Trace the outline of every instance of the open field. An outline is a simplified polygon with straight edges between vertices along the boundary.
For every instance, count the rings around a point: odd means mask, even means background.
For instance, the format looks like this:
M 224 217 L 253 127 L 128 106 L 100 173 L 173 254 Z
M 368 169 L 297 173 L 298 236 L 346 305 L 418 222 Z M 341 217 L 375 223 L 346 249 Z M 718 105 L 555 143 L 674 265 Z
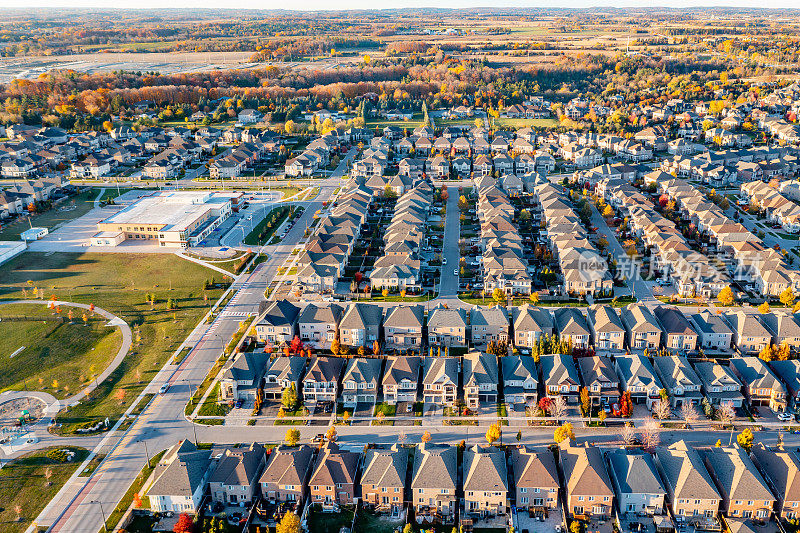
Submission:
M 51 230 L 58 224 L 79 218 L 91 210 L 99 193 L 97 189 L 90 189 L 64 201 L 51 209 L 40 214 L 32 216 L 29 224 L 28 219 L 19 218 L 14 222 L 8 225 L 4 224 L 0 234 L 0 240 L 19 240 L 20 234 L 32 225 L 36 227 L 45 227 Z M 116 196 L 116 190 L 113 195 Z
M 220 274 L 170 254 L 59 253 L 55 254 L 27 252 L 0 267 L 0 300 L 22 299 L 22 289 L 31 285 L 44 288 L 46 299 L 53 295 L 62 300 L 96 305 L 124 319 L 133 329 L 133 345 L 129 354 L 112 375 L 90 394 L 89 398 L 60 416 L 58 421 L 64 424 L 62 431 L 70 432 L 82 425 L 109 417 L 113 422 L 125 410 L 173 353 L 222 292 L 221 288 L 205 291 L 209 301 L 203 302 L 203 282 Z M 156 303 L 151 306 L 147 301 L 146 294 L 155 294 Z M 170 311 L 166 303 L 170 298 L 178 308 Z
M 23 532 L 64 484 L 88 455 L 88 451 L 82 448 L 69 447 L 63 448 L 75 453 L 73 460 L 68 462 L 58 462 L 47 457 L 48 449 L 37 451 L 22 457 L 4 466 L 0 472 L 0 529 L 5 533 L 16 533 Z M 20 506 L 21 516 L 19 521 L 15 509 Z M 51 475 L 49 481 L 44 475 L 49 468 Z
M 45 391 L 58 398 L 63 398 L 78 392 L 80 388 L 89 384 L 93 378 L 93 374 L 99 374 L 117 353 L 122 341 L 122 335 L 118 327 L 107 327 L 106 319 L 97 315 L 92 318 L 88 312 L 85 323 L 79 309 L 75 311 L 73 323 L 60 321 L 62 317 L 66 318 L 68 308 L 60 309 L 60 317 L 44 305 L 24 304 L 0 305 L 0 337 L 3 341 L 0 350 L 0 388 L 17 390 L 32 389 Z M 23 317 L 27 320 L 8 320 L 12 317 Z
M 550 128 L 557 127 L 559 124 L 558 120 L 554 118 L 528 119 L 522 118 L 517 119 L 511 118 L 497 118 L 493 120 L 495 126 L 516 129 L 527 127 Z

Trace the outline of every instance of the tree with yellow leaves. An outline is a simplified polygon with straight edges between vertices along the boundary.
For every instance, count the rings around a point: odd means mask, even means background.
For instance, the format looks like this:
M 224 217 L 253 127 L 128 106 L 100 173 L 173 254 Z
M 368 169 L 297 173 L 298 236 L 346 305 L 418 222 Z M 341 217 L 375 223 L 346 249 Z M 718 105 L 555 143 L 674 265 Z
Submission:
M 765 301 L 760 305 L 758 307 L 758 311 L 763 314 L 768 314 L 771 310 L 769 303 Z
M 566 422 L 554 430 L 554 440 L 556 443 L 560 443 L 566 439 L 575 440 L 575 436 L 572 424 L 568 422 Z
M 286 443 L 290 446 L 296 446 L 300 439 L 300 433 L 299 429 L 293 428 L 295 429 L 288 429 L 285 435 L 285 439 Z
M 337 431 L 335 427 L 336 426 L 330 426 L 327 431 L 326 434 L 326 438 L 330 441 L 332 442 L 336 440 L 338 435 Z
M 486 440 L 490 446 L 497 442 L 501 437 L 501 428 L 499 422 L 491 425 L 490 426 L 485 435 Z
M 792 306 L 795 300 L 795 295 L 794 295 L 791 287 L 787 287 L 785 290 L 780 293 L 779 298 L 780 302 L 786 307 Z
M 540 300 L 538 292 L 534 291 L 532 291 L 528 299 L 532 302 L 531 303 L 535 304 L 539 303 Z
M 421 439 L 420 439 L 422 443 L 427 443 L 431 441 L 431 436 L 430 432 L 426 430 L 421 437 Z
M 733 290 L 730 286 L 727 286 L 721 290 L 717 296 L 718 301 L 724 306 L 728 307 L 732 305 L 735 301 Z

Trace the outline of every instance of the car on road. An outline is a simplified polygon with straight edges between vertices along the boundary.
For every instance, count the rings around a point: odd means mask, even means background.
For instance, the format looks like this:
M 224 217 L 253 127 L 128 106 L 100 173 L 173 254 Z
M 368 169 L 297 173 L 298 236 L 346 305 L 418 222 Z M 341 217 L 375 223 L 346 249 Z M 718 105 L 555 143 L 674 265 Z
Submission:
M 312 438 L 312 442 L 317 442 L 321 443 L 325 442 L 326 438 L 325 434 L 319 433 L 321 434 L 318 434 L 314 437 Z
M 781 412 L 777 414 L 777 416 L 778 420 L 783 421 L 789 421 L 793 420 L 794 417 L 789 413 L 785 412 Z
M 447 258 L 442 258 L 442 265 L 446 265 L 447 263 Z
M 454 269 L 453 274 L 454 276 L 458 276 L 458 269 Z
M 167 382 L 161 386 L 159 390 L 159 394 L 165 394 L 168 390 L 170 386 L 170 383 Z

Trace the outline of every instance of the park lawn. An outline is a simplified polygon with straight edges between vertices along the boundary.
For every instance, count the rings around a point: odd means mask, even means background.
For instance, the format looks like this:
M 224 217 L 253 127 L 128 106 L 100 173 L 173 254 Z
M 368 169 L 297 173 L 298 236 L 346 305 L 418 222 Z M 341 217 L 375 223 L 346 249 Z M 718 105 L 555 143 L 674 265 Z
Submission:
M 5 533 L 17 533 L 25 531 L 30 523 L 35 519 L 45 506 L 55 495 L 88 455 L 88 451 L 82 448 L 72 447 L 59 448 L 75 451 L 76 455 L 72 462 L 61 463 L 47 458 L 46 454 L 51 448 L 36 451 L 21 457 L 5 465 L 0 471 L 0 528 Z M 16 506 L 22 507 L 22 521 L 17 521 Z M 45 472 L 49 466 L 52 475 L 48 483 L 45 477 Z
M 557 119 L 551 118 L 527 119 L 525 118 L 494 118 L 494 125 L 500 127 L 507 127 L 517 129 L 525 127 L 542 127 L 549 128 L 558 127 L 559 123 Z
M 3 224 L 3 228 L 0 232 L 0 241 L 18 241 L 21 233 L 31 227 L 44 227 L 51 230 L 58 224 L 72 220 L 84 215 L 93 208 L 95 198 L 101 193 L 95 189 L 90 189 L 63 201 L 49 210 L 31 217 L 29 223 L 27 217 L 19 217 L 13 222 L 9 224 Z
M 22 299 L 22 288 L 41 287 L 48 299 L 53 295 L 62 300 L 96 305 L 120 317 L 132 327 L 134 339 L 130 352 L 112 375 L 79 404 L 60 414 L 57 421 L 63 424 L 61 432 L 70 433 L 84 425 L 90 425 L 108 417 L 113 424 L 155 375 L 223 292 L 222 288 L 207 290 L 208 302 L 203 301 L 204 281 L 221 275 L 173 254 L 63 253 L 52 254 L 27 252 L 0 266 L 0 300 Z M 152 308 L 145 300 L 148 293 L 155 294 L 156 303 Z M 171 298 L 178 308 L 170 311 L 164 302 Z
M 107 320 L 99 315 L 92 316 L 87 312 L 87 323 L 83 322 L 83 309 L 74 309 L 73 324 L 56 320 L 56 313 L 42 304 L 11 304 L 0 306 L 0 337 L 3 341 L 0 350 L 0 389 L 22 390 L 26 388 L 45 391 L 60 399 L 70 396 L 91 383 L 94 376 L 102 372 L 116 355 L 122 343 L 122 334 L 119 328 L 106 326 Z M 60 315 L 65 317 L 71 307 L 60 308 Z M 23 321 L 7 320 L 11 317 L 23 317 L 32 319 Z M 16 351 L 24 347 L 20 353 Z

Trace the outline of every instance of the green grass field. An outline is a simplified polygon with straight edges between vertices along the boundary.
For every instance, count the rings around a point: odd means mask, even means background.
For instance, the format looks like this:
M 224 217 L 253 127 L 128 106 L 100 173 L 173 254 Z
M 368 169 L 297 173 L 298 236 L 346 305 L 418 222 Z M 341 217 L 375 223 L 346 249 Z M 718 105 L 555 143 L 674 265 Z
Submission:
M 4 225 L 0 233 L 0 240 L 11 241 L 19 240 L 20 234 L 32 225 L 36 227 L 45 227 L 51 230 L 58 224 L 75 219 L 85 214 L 93 208 L 93 203 L 100 191 L 91 189 L 66 200 L 48 211 L 32 216 L 29 223 L 27 217 L 23 220 L 22 216 L 12 223 Z
M 131 351 L 116 371 L 93 392 L 88 399 L 60 415 L 58 421 L 64 424 L 62 432 L 72 432 L 80 426 L 109 417 L 113 422 L 121 415 L 174 352 L 222 292 L 222 288 L 206 291 L 209 300 L 204 303 L 202 287 L 206 278 L 220 280 L 220 274 L 171 254 L 63 253 L 52 254 L 27 252 L 0 266 L 0 300 L 22 299 L 22 289 L 32 286 L 43 288 L 46 299 L 53 295 L 62 300 L 96 305 L 122 318 L 132 327 L 134 339 Z M 146 298 L 146 294 L 154 294 L 157 302 L 151 307 Z M 165 304 L 169 298 L 179 307 L 170 311 Z
M 5 465 L 0 471 L 0 528 L 5 533 L 17 533 L 25 531 L 30 523 L 35 519 L 45 506 L 55 495 L 88 455 L 88 451 L 81 448 L 67 447 L 76 454 L 73 461 L 62 463 L 46 458 L 47 450 L 40 450 L 24 456 Z M 18 505 L 21 509 L 21 520 L 17 520 L 17 514 L 15 509 Z M 46 480 L 45 473 L 49 469 L 51 473 L 50 479 Z
M 558 127 L 559 123 L 557 119 L 551 118 L 530 119 L 520 118 L 496 118 L 494 121 L 494 126 L 499 127 L 512 128 L 517 129 L 525 127 L 553 128 Z
M 0 389 L 24 390 L 25 385 L 30 389 L 45 391 L 60 399 L 76 393 L 87 384 L 109 364 L 118 351 L 122 341 L 122 334 L 119 328 L 106 326 L 107 320 L 99 315 L 92 316 L 87 311 L 87 323 L 83 319 L 83 309 L 74 309 L 73 323 L 63 323 L 56 319 L 56 313 L 43 305 L 12 304 L 0 306 L 0 337 L 3 341 L 0 350 Z M 60 316 L 66 317 L 70 307 L 60 308 Z M 11 317 L 25 317 L 31 320 L 19 321 L 7 320 Z

